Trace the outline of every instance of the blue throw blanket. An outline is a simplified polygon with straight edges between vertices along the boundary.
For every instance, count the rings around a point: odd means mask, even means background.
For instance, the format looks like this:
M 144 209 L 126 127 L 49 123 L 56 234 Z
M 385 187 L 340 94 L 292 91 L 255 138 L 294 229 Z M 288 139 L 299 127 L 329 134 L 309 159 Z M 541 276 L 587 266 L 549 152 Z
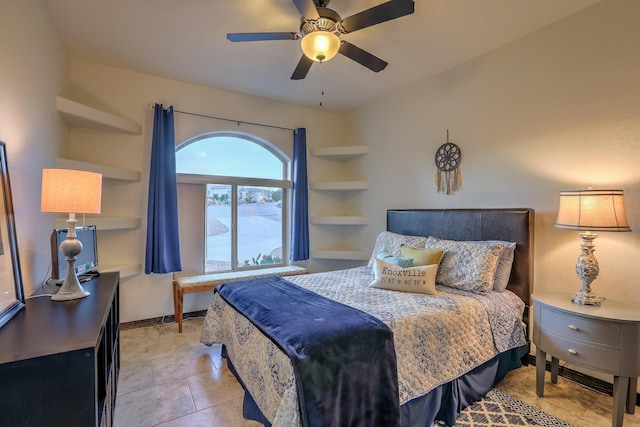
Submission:
M 321 296 L 291 283 L 277 276 L 225 283 L 215 289 L 225 301 L 246 317 L 281 348 L 291 359 L 295 376 L 300 406 L 301 422 L 304 427 L 357 426 L 396 427 L 400 425 L 400 418 L 396 360 L 392 331 L 383 323 L 371 315 Z

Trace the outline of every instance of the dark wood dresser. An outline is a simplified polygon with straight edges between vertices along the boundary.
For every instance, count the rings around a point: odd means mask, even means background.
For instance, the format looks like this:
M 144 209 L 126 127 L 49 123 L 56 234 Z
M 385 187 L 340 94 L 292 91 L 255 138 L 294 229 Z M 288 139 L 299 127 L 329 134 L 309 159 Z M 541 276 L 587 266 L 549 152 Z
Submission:
M 53 301 L 47 296 L 35 296 L 27 299 L 25 308 L 0 329 L 0 426 L 6 427 L 15 426 L 112 426 L 120 358 L 119 331 L 119 273 L 104 273 L 98 277 L 81 284 L 91 294 L 87 297 L 70 301 Z

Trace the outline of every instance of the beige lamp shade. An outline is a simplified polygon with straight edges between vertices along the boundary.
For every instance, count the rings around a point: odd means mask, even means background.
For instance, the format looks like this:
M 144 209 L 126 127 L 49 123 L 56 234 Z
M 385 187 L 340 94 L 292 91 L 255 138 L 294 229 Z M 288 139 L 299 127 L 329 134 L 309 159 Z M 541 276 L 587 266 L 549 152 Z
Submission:
M 560 201 L 557 219 L 555 224 L 556 228 L 583 231 L 611 231 L 620 232 L 631 231 L 627 219 L 624 202 L 623 190 L 581 190 L 579 191 L 560 191 Z
M 43 169 L 42 174 L 41 212 L 70 213 L 92 213 L 97 214 L 101 212 L 102 174 L 84 171 L 61 169 Z
M 321 62 L 327 61 L 333 58 L 338 52 L 340 48 L 340 39 L 336 34 L 326 31 L 315 31 L 304 36 L 301 41 L 301 47 L 305 56 L 314 61 Z

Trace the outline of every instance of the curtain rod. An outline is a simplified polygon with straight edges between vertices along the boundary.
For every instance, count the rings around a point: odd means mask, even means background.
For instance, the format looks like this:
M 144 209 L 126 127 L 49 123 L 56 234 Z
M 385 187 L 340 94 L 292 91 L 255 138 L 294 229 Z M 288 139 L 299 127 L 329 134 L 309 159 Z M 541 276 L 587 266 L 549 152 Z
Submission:
M 177 113 L 199 117 L 230 122 L 237 123 L 237 125 L 243 124 L 263 127 L 284 130 L 295 132 L 296 129 L 265 124 L 232 119 L 214 116 L 178 110 L 174 108 L 174 112 Z M 149 104 L 148 107 L 153 109 L 155 105 L 153 104 Z

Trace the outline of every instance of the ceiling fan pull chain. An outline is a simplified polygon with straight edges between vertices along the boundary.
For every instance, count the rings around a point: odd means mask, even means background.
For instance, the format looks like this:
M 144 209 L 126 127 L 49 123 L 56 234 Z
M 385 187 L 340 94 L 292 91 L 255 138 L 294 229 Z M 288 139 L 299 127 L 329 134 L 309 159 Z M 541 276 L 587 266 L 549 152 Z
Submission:
M 321 96 L 319 104 L 321 106 L 323 106 L 323 101 L 325 93 L 324 88 L 324 68 L 323 63 L 320 63 L 320 72 L 321 92 Z

